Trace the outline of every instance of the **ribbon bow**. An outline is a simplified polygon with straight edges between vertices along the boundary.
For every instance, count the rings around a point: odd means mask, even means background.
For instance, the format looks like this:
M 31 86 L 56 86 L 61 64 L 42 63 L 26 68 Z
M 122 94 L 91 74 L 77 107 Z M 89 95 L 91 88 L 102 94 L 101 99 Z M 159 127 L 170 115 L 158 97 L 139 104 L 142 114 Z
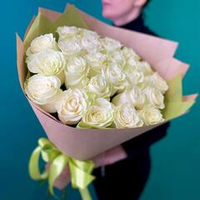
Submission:
M 38 141 L 38 146 L 33 152 L 30 158 L 29 165 L 29 171 L 30 177 L 34 180 L 44 180 L 48 179 L 50 193 L 55 197 L 53 186 L 55 181 L 69 163 L 69 168 L 70 170 L 72 187 L 74 188 L 78 188 L 82 197 L 83 200 L 90 200 L 92 199 L 89 192 L 88 187 L 88 185 L 96 178 L 92 175 L 91 174 L 93 170 L 94 166 L 94 165 L 93 161 L 82 161 L 76 160 L 72 158 L 61 153 L 48 139 L 44 138 L 40 138 Z M 50 163 L 50 166 L 49 170 L 46 170 L 42 173 L 40 173 L 39 164 L 39 160 L 41 154 L 42 159 L 47 163 Z

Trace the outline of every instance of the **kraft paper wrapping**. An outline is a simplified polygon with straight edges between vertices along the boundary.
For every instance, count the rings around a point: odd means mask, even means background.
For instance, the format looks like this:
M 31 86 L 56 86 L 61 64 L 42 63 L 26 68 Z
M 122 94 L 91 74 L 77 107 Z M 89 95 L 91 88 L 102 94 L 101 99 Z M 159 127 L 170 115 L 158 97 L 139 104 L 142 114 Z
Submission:
M 39 35 L 52 32 L 56 38 L 57 36 L 55 32 L 58 26 L 71 25 L 96 31 L 101 35 L 113 38 L 119 40 L 125 45 L 134 49 L 143 59 L 148 61 L 159 74 L 166 80 L 167 80 L 170 88 L 166 95 L 165 102 L 166 107 L 162 112 L 166 120 L 164 123 L 186 113 L 190 107 L 194 104 L 197 94 L 182 97 L 182 79 L 186 73 L 189 67 L 190 66 L 174 58 L 173 57 L 177 48 L 178 44 L 175 42 L 136 32 L 110 26 L 98 20 L 68 4 L 64 13 L 60 13 L 50 10 L 40 8 L 37 17 L 34 17 L 26 31 L 24 40 L 23 42 L 17 34 L 17 62 L 19 79 L 22 90 L 24 91 L 23 85 L 27 75 L 27 68 L 24 61 L 25 59 L 25 53 L 32 40 Z M 76 159 L 82 160 L 89 159 L 107 150 L 141 134 L 163 124 L 163 123 L 151 126 L 147 126 L 138 128 L 124 129 L 107 129 L 103 130 L 97 129 L 77 129 L 64 124 L 43 110 L 28 99 L 26 95 L 25 95 L 48 137 L 54 145 L 56 145 L 61 152 Z

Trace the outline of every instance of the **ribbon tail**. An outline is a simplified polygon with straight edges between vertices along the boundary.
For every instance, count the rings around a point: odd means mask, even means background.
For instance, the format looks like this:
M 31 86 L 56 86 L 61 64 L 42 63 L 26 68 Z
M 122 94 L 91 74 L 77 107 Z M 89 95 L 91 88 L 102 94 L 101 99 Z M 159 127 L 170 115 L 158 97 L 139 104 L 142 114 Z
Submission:
M 80 194 L 82 198 L 82 200 L 92 200 L 92 197 L 91 196 L 88 188 L 84 188 L 86 189 L 79 189 Z
M 87 188 L 90 183 L 92 183 L 92 181 L 96 178 L 92 175 L 91 174 L 91 166 L 89 165 L 87 165 L 87 163 L 83 161 L 81 162 L 82 166 L 80 166 L 80 161 L 78 161 L 79 163 L 79 167 L 77 164 L 77 161 L 73 159 L 70 159 L 69 166 L 70 167 L 71 179 L 72 186 L 75 188 L 83 189 Z M 91 164 L 93 165 L 92 162 Z
M 41 174 L 39 168 L 39 160 L 41 152 L 41 148 L 39 147 L 37 147 L 33 152 L 30 158 L 29 163 L 29 173 L 30 177 L 34 180 L 43 180 L 47 179 L 48 175 L 48 174 L 45 170 L 45 172 Z
M 53 189 L 54 183 L 59 176 L 62 172 L 66 166 L 68 161 L 68 158 L 64 155 L 59 155 L 59 156 L 55 158 L 52 162 L 50 166 L 49 173 L 49 180 L 48 178 L 49 186 L 49 190 L 51 194 L 55 197 L 54 191 Z

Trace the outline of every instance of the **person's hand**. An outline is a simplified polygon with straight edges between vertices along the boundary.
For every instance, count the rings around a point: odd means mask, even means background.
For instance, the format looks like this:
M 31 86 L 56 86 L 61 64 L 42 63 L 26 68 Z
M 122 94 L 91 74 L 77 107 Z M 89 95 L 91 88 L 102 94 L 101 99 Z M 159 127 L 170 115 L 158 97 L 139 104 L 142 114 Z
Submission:
M 67 167 L 66 167 L 55 181 L 54 183 L 54 187 L 58 188 L 60 190 L 64 189 L 69 183 L 70 183 L 71 179 L 69 168 L 68 164 Z M 49 170 L 50 164 L 46 164 L 45 168 L 47 169 L 45 170 Z
M 109 150 L 108 150 L 105 152 L 96 156 L 93 158 L 91 159 L 94 161 L 95 167 L 96 168 L 103 166 L 110 165 L 115 163 L 128 157 L 127 156 L 127 155 L 125 151 L 122 146 L 118 146 L 113 148 Z
M 70 183 L 71 179 L 69 168 L 68 165 L 59 176 L 54 183 L 54 187 L 58 188 L 60 190 L 64 189 L 69 183 Z
M 96 156 L 91 159 L 92 160 L 94 161 L 94 167 L 97 168 L 99 167 L 113 164 L 119 161 L 127 158 L 127 155 L 125 151 L 122 146 L 118 146 L 106 151 Z M 54 184 L 54 188 L 55 187 L 61 190 L 67 186 L 70 182 L 70 173 L 68 165 L 63 171 L 61 174 L 56 180 Z

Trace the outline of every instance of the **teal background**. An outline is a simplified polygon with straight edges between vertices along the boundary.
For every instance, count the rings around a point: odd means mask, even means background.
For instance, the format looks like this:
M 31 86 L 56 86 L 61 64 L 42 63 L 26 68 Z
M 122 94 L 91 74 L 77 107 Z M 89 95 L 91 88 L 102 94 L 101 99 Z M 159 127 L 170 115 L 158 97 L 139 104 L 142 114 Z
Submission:
M 25 200 L 41 200 L 48 199 L 46 195 L 46 187 L 42 187 L 39 183 L 31 180 L 28 175 L 27 168 L 29 156 L 37 143 L 37 139 L 45 135 L 39 123 L 23 95 L 18 82 L 16 67 L 16 53 L 15 34 L 16 30 L 22 37 L 27 26 L 33 15 L 37 13 L 37 9 L 39 6 L 61 11 L 63 10 L 67 1 L 63 0 L 9 0 L 5 1 L 1 1 L 1 27 L 0 36 L 1 40 L 0 51 L 0 59 L 1 71 L 0 75 L 1 101 L 1 124 L 0 143 L 1 147 L 0 156 L 0 200 L 12 200 L 16 199 Z M 189 114 L 173 121 L 168 133 L 167 137 L 152 146 L 151 150 L 152 160 L 152 171 L 151 175 L 141 199 L 144 200 L 177 200 L 200 199 L 200 186 L 199 182 L 200 176 L 200 105 L 199 100 Z M 200 47 L 200 15 L 199 17 L 200 4 L 200 0 L 181 1 L 183 0 L 170 0 L 166 1 L 160 0 L 153 0 L 146 10 L 145 15 L 147 25 L 162 37 L 180 42 L 176 57 L 192 65 L 184 80 L 184 94 L 200 92 L 200 80 L 199 76 L 200 70 Z M 101 0 L 75 0 L 69 2 L 73 3 L 87 12 L 100 19 L 105 20 L 101 16 Z M 79 192 L 72 191 L 68 187 L 68 199 L 79 199 Z

